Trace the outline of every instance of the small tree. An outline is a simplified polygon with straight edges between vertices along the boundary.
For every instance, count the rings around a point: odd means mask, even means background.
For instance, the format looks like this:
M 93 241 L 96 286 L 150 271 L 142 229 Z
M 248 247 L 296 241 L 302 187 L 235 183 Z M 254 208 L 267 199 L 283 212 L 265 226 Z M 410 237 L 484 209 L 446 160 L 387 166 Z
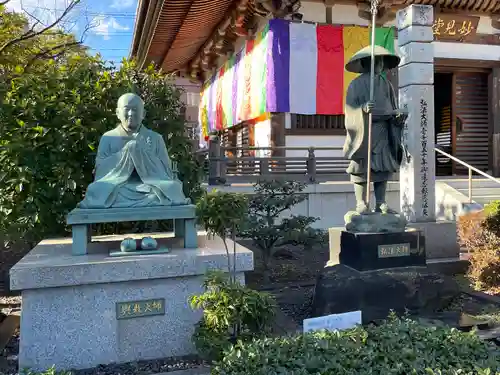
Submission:
M 196 295 L 191 298 L 191 307 L 197 309 L 202 309 L 204 313 L 203 317 L 196 326 L 193 336 L 193 341 L 200 355 L 209 360 L 218 360 L 222 358 L 222 353 L 238 340 L 243 341 L 249 341 L 254 337 L 267 333 L 271 326 L 275 312 L 276 305 L 271 295 L 250 289 L 239 283 L 236 278 L 236 237 L 246 220 L 248 209 L 248 200 L 244 194 L 226 193 L 214 191 L 204 195 L 197 204 L 197 212 L 198 218 L 209 234 L 220 236 L 224 244 L 227 256 L 229 277 L 219 272 L 210 272 L 204 282 L 205 292 L 200 295 Z M 230 251 L 227 241 L 228 236 L 233 242 L 233 261 L 231 266 Z
M 214 190 L 210 193 L 203 195 L 197 204 L 197 215 L 198 219 L 210 235 L 218 235 L 222 240 L 227 254 L 228 270 L 231 276 L 231 280 L 236 281 L 236 274 L 235 264 L 236 254 L 236 235 L 241 230 L 248 213 L 248 200 L 246 196 L 242 194 L 218 192 Z M 228 248 L 227 238 L 231 238 L 233 245 L 233 266 L 231 267 L 229 246 Z
M 246 230 L 242 233 L 242 237 L 252 239 L 253 243 L 261 252 L 265 269 L 265 277 L 268 278 L 268 270 L 274 256 L 279 248 L 287 244 L 300 245 L 309 248 L 318 243 L 324 241 L 324 232 L 320 230 L 311 228 L 311 226 L 318 218 L 296 215 L 292 215 L 288 218 L 279 218 L 282 214 L 307 198 L 303 191 L 306 185 L 298 182 L 291 181 L 285 182 L 271 181 L 269 182 L 260 182 L 255 185 L 255 194 L 250 201 L 248 222 Z

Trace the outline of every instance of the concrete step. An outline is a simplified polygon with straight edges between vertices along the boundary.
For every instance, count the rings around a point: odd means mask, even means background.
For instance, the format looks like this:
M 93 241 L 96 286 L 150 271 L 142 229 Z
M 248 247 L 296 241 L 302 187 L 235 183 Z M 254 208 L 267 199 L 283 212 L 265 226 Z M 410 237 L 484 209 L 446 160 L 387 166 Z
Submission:
M 500 188 L 500 184 L 494 181 L 485 178 L 481 179 L 477 178 L 472 180 L 472 186 L 473 190 L 479 187 L 484 188 L 491 188 L 495 189 Z M 446 183 L 450 186 L 456 189 L 468 189 L 469 184 L 468 179 L 440 179 L 438 180 Z
M 500 199 L 500 188 L 496 189 L 486 188 L 477 188 L 472 190 L 472 197 L 474 201 L 483 206 L 490 203 L 492 201 Z M 457 191 L 467 197 L 469 193 L 467 189 L 457 189 Z
M 473 186 L 472 191 L 473 196 L 496 196 L 500 197 L 500 184 L 499 186 L 495 188 L 489 187 L 477 186 Z M 468 188 L 455 188 L 456 190 L 461 192 L 463 194 L 468 196 Z

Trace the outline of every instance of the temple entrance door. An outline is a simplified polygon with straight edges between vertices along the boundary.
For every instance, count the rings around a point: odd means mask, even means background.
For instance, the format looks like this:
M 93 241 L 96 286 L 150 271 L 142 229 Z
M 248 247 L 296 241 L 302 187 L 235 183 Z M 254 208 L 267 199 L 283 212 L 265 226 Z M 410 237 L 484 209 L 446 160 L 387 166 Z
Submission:
M 451 124 L 452 114 L 452 105 L 453 97 L 452 93 L 453 77 L 453 73 L 435 73 L 434 81 L 435 99 L 435 146 L 447 153 L 453 155 L 453 137 Z M 451 160 L 436 152 L 436 176 L 449 176 L 453 174 L 453 164 Z
M 454 140 L 454 156 L 479 169 L 485 171 L 489 170 L 490 148 L 489 103 L 488 80 L 488 73 L 474 73 L 458 72 L 454 74 L 454 85 L 455 103 L 454 114 L 456 121 Z M 455 162 L 454 171 L 456 175 L 467 175 L 468 172 L 467 168 Z
M 488 83 L 488 72 L 464 72 L 451 70 L 435 72 L 435 145 L 444 151 L 481 170 L 487 171 L 489 167 L 490 153 L 489 106 Z M 447 176 L 454 175 L 465 176 L 469 173 L 467 168 L 437 153 L 436 158 L 436 175 Z

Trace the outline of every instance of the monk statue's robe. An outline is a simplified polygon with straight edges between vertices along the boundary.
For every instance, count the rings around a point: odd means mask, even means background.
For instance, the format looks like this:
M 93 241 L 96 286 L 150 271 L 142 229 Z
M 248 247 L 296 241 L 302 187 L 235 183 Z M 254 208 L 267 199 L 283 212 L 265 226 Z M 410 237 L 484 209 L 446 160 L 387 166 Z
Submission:
M 388 181 L 393 173 L 398 172 L 405 152 L 402 145 L 402 132 L 404 122 L 395 120 L 395 114 L 398 108 L 393 87 L 383 74 L 376 74 L 374 84 L 374 107 L 372 131 L 371 166 L 371 182 Z M 345 124 L 347 135 L 344 147 L 344 156 L 351 161 L 346 172 L 351 175 L 351 181 L 355 183 L 365 183 L 367 178 L 368 146 L 368 114 L 363 111 L 363 105 L 369 101 L 370 85 L 370 73 L 363 73 L 353 80 L 348 89 L 345 106 Z
M 128 135 L 122 127 L 118 126 L 114 129 L 105 133 L 99 143 L 96 161 L 94 182 L 89 185 L 84 200 L 79 204 L 79 208 L 117 208 L 184 205 L 191 201 L 184 196 L 182 184 L 173 173 L 170 160 L 165 143 L 161 135 L 143 126 L 132 136 Z

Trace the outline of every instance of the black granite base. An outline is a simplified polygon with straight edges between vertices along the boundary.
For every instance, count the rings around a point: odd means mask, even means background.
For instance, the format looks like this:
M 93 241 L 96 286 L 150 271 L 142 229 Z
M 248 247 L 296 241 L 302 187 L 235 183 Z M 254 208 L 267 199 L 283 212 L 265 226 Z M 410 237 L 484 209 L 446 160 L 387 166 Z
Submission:
M 408 231 L 397 233 L 355 233 L 344 231 L 340 232 L 340 250 L 339 259 L 340 263 L 360 271 L 390 268 L 416 266 L 426 266 L 425 243 L 425 238 L 421 232 L 417 230 L 406 230 Z
M 344 265 L 337 265 L 326 267 L 318 278 L 313 299 L 312 317 L 316 317 L 353 311 L 362 311 L 362 319 L 364 324 L 374 321 L 387 318 L 391 310 L 401 314 L 408 312 L 416 315 L 431 314 L 442 309 L 450 304 L 450 302 L 460 294 L 460 289 L 457 283 L 452 277 L 441 275 L 431 272 L 425 267 L 404 267 L 393 269 L 382 269 L 362 272 Z

